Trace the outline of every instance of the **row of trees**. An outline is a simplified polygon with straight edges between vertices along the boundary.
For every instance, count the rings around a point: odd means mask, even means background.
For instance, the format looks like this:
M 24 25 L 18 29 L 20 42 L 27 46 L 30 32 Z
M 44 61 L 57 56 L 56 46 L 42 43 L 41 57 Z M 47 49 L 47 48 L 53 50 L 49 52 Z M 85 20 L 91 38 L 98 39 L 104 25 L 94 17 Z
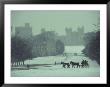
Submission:
M 86 54 L 84 55 L 88 57 L 93 60 L 95 60 L 100 66 L 100 31 L 95 31 L 97 32 L 90 32 L 85 34 L 84 39 L 85 43 L 85 47 L 82 52 L 84 53 L 82 54 Z
M 11 61 L 12 65 L 18 65 L 16 66 L 20 65 L 24 65 L 24 61 L 30 59 L 37 57 L 44 56 L 49 56 L 51 53 L 51 55 L 55 55 L 62 54 L 64 51 L 64 44 L 59 40 L 51 39 L 43 37 L 43 33 L 41 36 L 41 34 L 39 35 L 35 37 L 35 36 L 29 39 L 25 39 L 15 36 L 11 38 Z M 49 47 L 50 44 L 50 49 Z M 34 53 L 33 51 L 34 48 Z M 54 52 L 53 50 L 54 48 Z M 52 50 L 52 54 L 51 52 Z
M 64 45 L 60 40 L 56 39 L 54 39 L 56 38 L 52 36 L 45 33 L 42 33 L 42 34 L 35 36 L 33 40 L 34 44 L 34 47 L 32 51 L 34 52 L 32 52 L 33 56 L 33 57 L 37 57 L 48 56 L 54 56 L 60 54 L 62 54 L 64 50 Z
M 18 65 L 24 65 L 24 61 L 27 59 L 31 58 L 31 53 L 32 45 L 28 44 L 31 43 L 27 40 L 23 39 L 19 37 L 15 37 L 17 36 L 11 38 L 11 62 L 13 66 L 13 64 Z

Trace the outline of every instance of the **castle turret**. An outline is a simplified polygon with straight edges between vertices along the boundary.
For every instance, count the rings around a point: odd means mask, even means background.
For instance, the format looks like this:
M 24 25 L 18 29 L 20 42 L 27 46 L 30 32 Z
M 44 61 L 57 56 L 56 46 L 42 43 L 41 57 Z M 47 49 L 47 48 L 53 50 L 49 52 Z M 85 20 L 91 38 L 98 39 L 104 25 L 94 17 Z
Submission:
M 25 23 L 25 26 L 21 26 L 15 27 L 15 35 L 19 37 L 24 39 L 28 39 L 32 37 L 32 28 L 29 23 Z
M 84 31 L 84 26 L 80 27 L 78 29 L 78 38 L 77 36 L 78 42 L 83 44 Z
M 68 27 L 65 28 L 66 34 L 67 35 L 71 35 L 72 33 L 72 28 L 66 28 Z
M 45 33 L 46 29 L 45 31 L 45 28 L 42 28 L 41 31 L 41 33 Z

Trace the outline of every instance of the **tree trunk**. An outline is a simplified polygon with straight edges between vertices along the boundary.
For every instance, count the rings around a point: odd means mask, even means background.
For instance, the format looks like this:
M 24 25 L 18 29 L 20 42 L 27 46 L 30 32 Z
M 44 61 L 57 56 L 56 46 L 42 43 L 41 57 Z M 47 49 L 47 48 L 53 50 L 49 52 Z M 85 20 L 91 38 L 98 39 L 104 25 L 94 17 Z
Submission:
M 20 61 L 20 65 L 22 65 L 22 61 Z
M 13 66 L 13 61 L 11 64 L 12 68 Z
M 17 62 L 17 67 L 18 65 L 18 60 Z
M 20 61 L 18 61 L 18 65 L 20 65 Z
M 23 61 L 23 66 L 24 64 L 24 59 Z
M 15 61 L 15 67 L 17 65 Z
M 21 65 L 23 65 L 23 61 L 21 61 Z

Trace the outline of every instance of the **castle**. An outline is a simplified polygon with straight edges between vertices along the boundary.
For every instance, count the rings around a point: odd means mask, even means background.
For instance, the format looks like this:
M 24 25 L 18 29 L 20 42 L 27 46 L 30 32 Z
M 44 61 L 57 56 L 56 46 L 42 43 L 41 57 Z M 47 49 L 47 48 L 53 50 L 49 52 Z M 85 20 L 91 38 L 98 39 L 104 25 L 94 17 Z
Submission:
M 15 27 L 15 36 L 25 39 L 30 39 L 32 36 L 32 28 L 29 23 L 25 23 L 25 26 L 21 26 Z
M 49 56 L 57 54 L 56 53 L 56 48 L 55 50 L 56 43 L 55 36 L 55 32 L 53 31 L 45 31 L 44 27 L 42 30 L 41 28 L 41 33 L 37 35 L 35 35 L 33 39 L 35 43 L 34 42 L 34 47 L 32 51 L 32 54 L 33 52 L 34 56 L 39 55 L 40 56 L 44 56 L 48 55 Z M 37 51 L 38 48 L 39 51 Z
M 84 35 L 84 26 L 80 27 L 79 28 L 78 26 L 77 31 L 72 31 L 72 28 L 65 28 L 66 35 L 56 37 L 59 39 L 66 45 L 83 45 L 84 43 L 83 39 Z
M 46 39 L 47 37 L 51 39 L 52 39 L 52 38 L 61 40 L 64 44 L 65 45 L 71 45 L 69 46 L 74 45 L 83 45 L 84 43 L 83 39 L 84 35 L 84 26 L 80 27 L 79 28 L 78 26 L 77 31 L 72 31 L 72 28 L 67 28 L 66 26 L 65 31 L 66 34 L 61 36 L 57 35 L 56 35 L 55 31 L 47 31 L 43 28 L 41 29 L 41 33 L 39 34 L 44 34 Z M 19 36 L 20 38 L 27 39 L 34 37 L 37 37 L 38 35 L 33 36 L 32 33 L 32 28 L 29 23 L 25 23 L 25 26 L 21 26 L 15 27 L 15 36 Z
M 27 40 L 31 41 L 31 45 L 33 46 L 32 51 L 32 55 L 36 57 L 36 56 L 40 55 L 38 56 L 55 55 L 56 53 L 56 41 L 59 40 L 66 46 L 81 45 L 83 45 L 84 41 L 83 42 L 84 30 L 84 26 L 80 27 L 78 27 L 77 31 L 72 31 L 72 28 L 65 28 L 65 30 L 66 34 L 61 36 L 58 35 L 54 32 L 56 31 L 46 31 L 45 28 L 43 28 L 41 29 L 41 33 L 40 33 L 37 35 L 33 36 L 32 33 L 32 28 L 29 23 L 26 23 L 25 26 L 21 26 L 15 27 L 15 35 L 13 35 L 19 37 L 23 39 L 29 39 Z M 12 31 L 13 33 L 13 30 L 11 26 Z

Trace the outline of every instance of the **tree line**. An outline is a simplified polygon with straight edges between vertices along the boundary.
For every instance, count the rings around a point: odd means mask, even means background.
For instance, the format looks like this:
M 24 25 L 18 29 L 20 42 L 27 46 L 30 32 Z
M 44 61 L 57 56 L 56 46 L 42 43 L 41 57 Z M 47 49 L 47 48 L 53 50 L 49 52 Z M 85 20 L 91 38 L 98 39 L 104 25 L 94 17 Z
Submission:
M 11 61 L 12 65 L 24 65 L 24 61 L 27 60 L 32 59 L 38 57 L 49 56 L 53 56 L 61 54 L 63 54 L 64 50 L 64 46 L 63 42 L 59 40 L 54 38 L 55 37 L 49 36 L 47 38 L 46 33 L 43 33 L 38 35 L 31 37 L 33 38 L 25 39 L 21 38 L 17 36 L 12 37 L 11 40 Z M 85 33 L 84 37 L 85 47 L 82 51 L 84 55 L 88 57 L 93 60 L 96 60 L 99 65 L 100 65 L 100 32 L 99 30 L 95 32 L 91 32 Z
M 97 32 L 90 32 L 85 34 L 84 39 L 85 43 L 85 47 L 82 52 L 84 53 L 82 54 L 86 54 L 84 55 L 88 57 L 93 60 L 95 60 L 100 66 L 100 31 L 95 31 Z
M 35 36 L 34 36 L 31 38 L 26 39 L 18 37 L 18 36 L 11 37 L 11 62 L 12 66 L 14 65 L 18 66 L 19 65 L 24 65 L 24 61 L 26 60 L 30 60 L 37 57 L 50 56 L 58 55 L 63 53 L 64 51 L 64 46 L 63 42 L 60 41 L 60 40 L 53 38 L 50 37 L 52 36 L 46 37 L 45 34 L 40 34 Z

